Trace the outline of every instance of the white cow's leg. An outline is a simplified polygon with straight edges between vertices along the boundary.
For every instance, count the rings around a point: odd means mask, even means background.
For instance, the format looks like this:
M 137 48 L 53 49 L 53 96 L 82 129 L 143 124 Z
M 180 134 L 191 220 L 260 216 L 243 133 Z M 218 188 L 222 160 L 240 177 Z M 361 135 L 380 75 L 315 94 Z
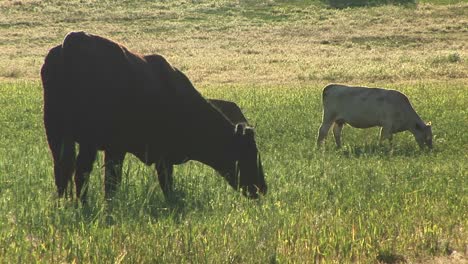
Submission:
M 339 123 L 335 122 L 333 128 L 333 133 L 337 147 L 340 148 L 341 148 L 341 133 L 344 123 Z
M 318 137 L 317 142 L 317 147 L 320 147 L 322 144 L 327 135 L 330 128 L 333 123 L 334 122 L 323 122 L 319 129 Z
M 393 137 L 391 129 L 391 126 L 383 126 L 380 131 L 380 145 L 382 145 L 384 140 L 387 139 L 389 140 L 390 144 L 391 145 Z

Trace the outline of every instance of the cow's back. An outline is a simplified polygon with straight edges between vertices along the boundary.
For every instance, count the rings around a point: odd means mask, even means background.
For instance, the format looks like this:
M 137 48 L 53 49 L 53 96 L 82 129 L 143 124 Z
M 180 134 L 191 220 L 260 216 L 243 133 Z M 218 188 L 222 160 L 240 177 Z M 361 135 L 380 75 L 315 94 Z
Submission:
M 131 53 L 124 47 L 109 40 L 82 32 L 72 32 L 66 36 L 62 45 L 53 48 L 46 57 L 41 73 L 44 88 L 45 122 L 50 116 L 54 116 L 53 123 L 60 118 L 64 122 L 59 122 L 58 126 L 66 127 L 66 131 L 78 142 L 87 142 L 95 144 L 99 147 L 117 142 L 132 144 L 137 143 L 131 141 L 143 141 L 147 135 L 135 134 L 143 124 L 143 120 L 148 121 L 149 114 L 146 108 L 150 101 L 157 105 L 157 98 L 153 92 L 153 98 L 144 94 L 145 86 L 149 87 L 153 81 L 150 77 L 151 73 L 139 55 Z M 149 126 L 142 133 L 151 130 Z
M 390 90 L 378 88 L 356 87 L 332 84 L 324 88 L 323 97 L 324 110 L 335 117 L 334 119 L 343 121 L 355 127 L 364 128 L 375 126 L 381 126 L 385 123 L 399 123 L 398 126 L 405 122 L 405 118 L 410 117 L 412 118 L 415 113 L 409 101 L 405 95 L 395 90 Z
M 329 85 L 324 89 L 323 100 L 324 110 L 333 115 L 334 119 L 348 123 L 352 126 L 362 128 L 382 125 L 382 120 L 384 120 L 387 109 L 387 105 L 386 98 L 388 95 L 386 90 L 377 88 L 353 87 L 342 85 Z
M 142 160 L 157 160 L 161 155 L 172 156 L 176 159 L 187 154 L 201 135 L 210 135 L 231 126 L 224 116 L 203 98 L 184 74 L 169 64 L 163 57 L 158 55 L 140 56 L 129 51 L 121 45 L 104 38 L 82 32 L 74 32 L 67 35 L 62 45 L 49 53 L 48 57 L 61 59 L 62 77 L 60 83 L 53 89 L 43 88 L 49 91 L 61 91 L 52 95 L 61 102 L 59 107 L 54 107 L 55 113 L 60 113 L 67 121 L 67 131 L 75 141 L 93 144 L 100 150 L 110 146 L 135 154 Z M 45 72 L 51 72 L 49 68 L 53 68 L 46 57 Z M 199 131 L 201 127 L 207 131 L 203 133 Z M 187 131 L 198 131 L 193 133 Z
M 323 100 L 324 106 L 326 105 L 337 109 L 337 111 L 343 111 L 348 109 L 352 109 L 356 108 L 369 110 L 377 108 L 380 104 L 380 107 L 385 101 L 387 96 L 387 90 L 376 88 L 355 87 L 340 85 L 329 85 L 324 88 L 323 95 Z

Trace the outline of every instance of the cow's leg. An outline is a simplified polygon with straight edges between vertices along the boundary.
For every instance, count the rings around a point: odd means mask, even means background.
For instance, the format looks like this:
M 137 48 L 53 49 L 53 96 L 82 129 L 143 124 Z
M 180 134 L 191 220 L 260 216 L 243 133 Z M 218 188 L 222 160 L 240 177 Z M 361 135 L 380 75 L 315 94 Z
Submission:
M 48 138 L 48 142 L 53 156 L 54 164 L 54 170 L 55 182 L 57 189 L 59 197 L 68 196 L 66 192 L 67 187 L 69 187 L 71 182 L 73 173 L 75 170 L 75 145 L 73 141 L 69 139 L 63 137 L 51 136 L 50 130 L 47 133 Z
M 156 163 L 156 168 L 158 175 L 159 182 L 165 196 L 167 200 L 173 190 L 173 165 L 170 163 L 164 160 L 160 160 L 160 161 Z
M 122 177 L 122 167 L 125 156 L 125 152 L 118 151 L 112 150 L 105 150 L 105 196 L 106 200 L 110 200 L 114 197 L 117 187 L 120 185 Z
M 325 121 L 324 119 L 324 121 L 320 127 L 319 130 L 317 142 L 317 147 L 320 147 L 323 143 L 323 142 L 327 135 L 330 128 L 334 121 L 333 120 Z
M 323 143 L 323 142 L 327 135 L 330 128 L 333 124 L 335 121 L 335 116 L 329 111 L 327 111 L 327 107 L 324 106 L 323 116 L 322 119 L 322 123 L 319 129 L 318 134 L 317 143 L 317 147 L 320 147 Z
M 341 148 L 341 132 L 344 125 L 344 123 L 340 122 L 335 122 L 333 128 L 333 133 L 337 147 L 340 148 Z
M 76 166 L 75 180 L 76 192 L 78 198 L 80 198 L 83 203 L 86 203 L 88 186 L 89 176 L 92 170 L 92 166 L 96 157 L 97 149 L 93 146 L 85 144 L 80 144 L 79 152 L 77 157 Z
M 387 139 L 389 140 L 391 146 L 392 143 L 393 135 L 392 136 L 391 126 L 383 126 L 380 131 L 380 142 L 379 140 L 380 145 L 382 145 L 384 140 Z

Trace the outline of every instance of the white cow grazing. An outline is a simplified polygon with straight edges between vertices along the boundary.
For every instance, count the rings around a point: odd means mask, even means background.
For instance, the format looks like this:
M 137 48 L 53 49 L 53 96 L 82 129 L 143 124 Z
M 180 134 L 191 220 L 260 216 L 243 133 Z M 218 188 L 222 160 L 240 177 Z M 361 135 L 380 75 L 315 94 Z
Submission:
M 357 128 L 367 128 L 377 126 L 382 127 L 380 133 L 380 144 L 385 139 L 392 140 L 392 134 L 408 130 L 413 134 L 419 146 L 423 148 L 425 143 L 430 148 L 432 148 L 432 132 L 430 122 L 425 124 L 412 107 L 407 97 L 403 94 L 395 90 L 391 90 L 376 88 L 357 87 L 335 84 L 329 84 L 323 90 L 323 121 L 318 133 L 317 146 L 321 146 L 331 126 L 333 125 L 333 132 L 337 147 L 341 147 L 341 131 L 345 123 Z

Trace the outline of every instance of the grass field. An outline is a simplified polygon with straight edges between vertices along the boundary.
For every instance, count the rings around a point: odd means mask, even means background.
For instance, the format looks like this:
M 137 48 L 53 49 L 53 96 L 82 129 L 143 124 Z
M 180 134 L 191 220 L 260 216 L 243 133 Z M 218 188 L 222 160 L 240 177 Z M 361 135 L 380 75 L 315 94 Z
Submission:
M 331 9 L 319 1 L 103 1 L 53 1 L 0 1 L 0 263 L 347 263 L 351 262 L 372 263 L 468 263 L 468 257 L 468 97 L 468 4 L 462 1 L 422 1 L 412 6 L 380 6 L 363 8 Z M 257 201 L 248 200 L 235 192 L 210 168 L 194 162 L 176 167 L 175 182 L 179 202 L 169 203 L 164 200 L 153 170 L 129 155 L 125 162 L 123 184 L 110 213 L 103 198 L 102 158 L 95 163 L 90 185 L 90 207 L 83 208 L 71 201 L 58 200 L 55 193 L 52 163 L 42 124 L 42 89 L 39 79 L 39 69 L 49 48 L 60 43 L 66 33 L 72 30 L 84 30 L 118 40 L 137 52 L 163 54 L 177 67 L 183 70 L 205 96 L 236 101 L 256 129 L 269 189 L 268 195 Z M 331 136 L 322 151 L 315 150 L 316 133 L 321 121 L 321 90 L 328 82 L 335 82 L 392 88 L 406 93 L 424 121 L 432 121 L 435 149 L 431 152 L 419 150 L 413 136 L 406 132 L 395 135 L 393 148 L 378 145 L 378 129 L 344 128 L 344 149 L 335 150 Z

